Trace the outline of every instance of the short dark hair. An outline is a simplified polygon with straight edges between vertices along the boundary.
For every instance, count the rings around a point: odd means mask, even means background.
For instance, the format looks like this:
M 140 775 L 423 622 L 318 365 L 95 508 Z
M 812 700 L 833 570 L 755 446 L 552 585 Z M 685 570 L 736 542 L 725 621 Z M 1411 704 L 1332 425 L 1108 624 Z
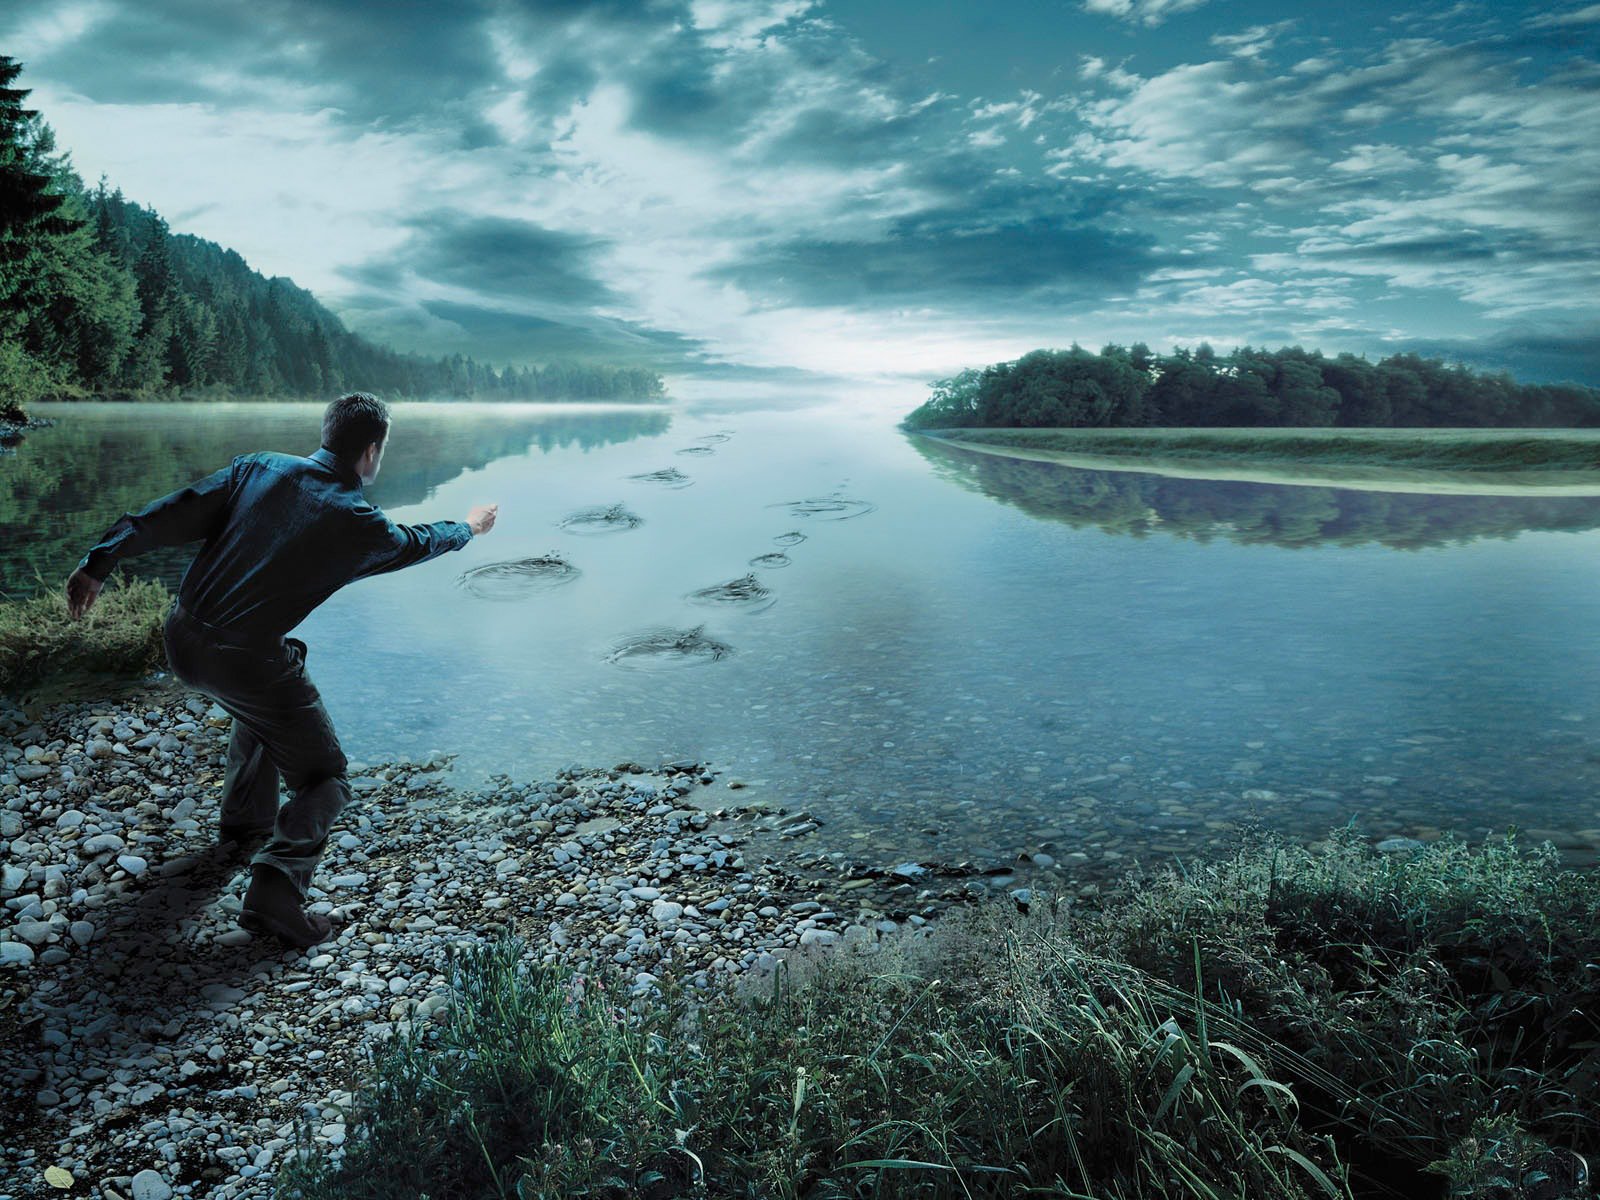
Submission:
M 357 459 L 371 443 L 384 441 L 390 424 L 390 410 L 384 401 L 366 392 L 354 392 L 340 397 L 329 404 L 324 413 L 320 444 L 342 458 Z

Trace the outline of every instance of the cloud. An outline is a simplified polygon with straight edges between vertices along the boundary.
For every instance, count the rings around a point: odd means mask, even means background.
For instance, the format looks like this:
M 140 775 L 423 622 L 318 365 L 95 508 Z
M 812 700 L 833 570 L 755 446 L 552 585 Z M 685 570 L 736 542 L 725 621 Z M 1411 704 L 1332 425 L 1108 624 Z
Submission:
M 1082 0 L 1082 8 L 1087 12 L 1112 16 L 1124 20 L 1149 26 L 1155 26 L 1164 22 L 1169 16 L 1199 8 L 1208 0 Z
M 747 253 L 735 264 L 717 269 L 716 276 L 789 304 L 863 306 L 875 303 L 967 304 L 1022 300 L 1071 305 L 1135 286 L 1160 258 L 1148 237 L 1045 215 L 974 224 L 974 213 L 956 212 L 896 220 L 884 236 L 858 242 L 796 237 Z
M 1573 383 L 1600 388 L 1600 323 L 1578 324 L 1562 323 L 1550 328 L 1524 325 L 1479 338 L 1426 338 L 1406 337 L 1391 339 L 1383 348 L 1384 353 L 1412 353 L 1466 364 L 1481 369 L 1507 371 L 1522 382 Z
M 1589 306 L 1600 285 L 1600 234 L 1590 217 L 1600 192 L 1600 146 L 1587 136 L 1599 77 L 1590 67 L 1553 65 L 1542 77 L 1494 41 L 1455 45 L 1428 38 L 1399 38 L 1351 66 L 1322 56 L 1286 70 L 1253 56 L 1189 63 L 1113 85 L 1079 105 L 1080 131 L 1052 153 L 1055 174 L 1099 171 L 1173 181 L 1203 193 L 1250 192 L 1256 234 L 1285 243 L 1281 249 L 1251 254 L 1257 271 L 1338 273 L 1406 288 L 1439 289 L 1502 313 Z M 1299 216 L 1288 229 L 1273 230 L 1269 212 L 1272 207 Z
M 1526 23 L 1530 26 L 1536 28 L 1567 27 L 1600 23 L 1600 4 L 1592 4 L 1581 8 L 1562 13 L 1550 14 L 1540 14 L 1529 18 Z

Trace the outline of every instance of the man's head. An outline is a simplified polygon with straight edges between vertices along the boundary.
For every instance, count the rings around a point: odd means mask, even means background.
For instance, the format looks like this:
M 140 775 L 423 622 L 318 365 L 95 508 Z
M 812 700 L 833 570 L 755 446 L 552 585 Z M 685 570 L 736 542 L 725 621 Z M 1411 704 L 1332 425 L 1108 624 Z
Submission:
M 373 482 L 379 470 L 390 424 L 390 410 L 383 401 L 368 393 L 355 392 L 340 397 L 330 403 L 324 413 L 321 436 L 322 446 L 353 466 L 364 484 Z

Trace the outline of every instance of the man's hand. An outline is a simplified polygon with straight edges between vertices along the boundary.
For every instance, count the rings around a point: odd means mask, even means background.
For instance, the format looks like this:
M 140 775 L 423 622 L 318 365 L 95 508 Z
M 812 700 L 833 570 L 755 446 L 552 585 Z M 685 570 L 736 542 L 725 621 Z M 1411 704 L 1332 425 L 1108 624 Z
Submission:
M 79 567 L 69 578 L 66 585 L 68 610 L 71 617 L 75 619 L 81 617 L 91 608 L 104 584 Z
M 492 529 L 496 521 L 498 510 L 498 503 L 494 503 L 484 506 L 474 507 L 469 514 L 467 521 L 475 537 L 481 535 Z

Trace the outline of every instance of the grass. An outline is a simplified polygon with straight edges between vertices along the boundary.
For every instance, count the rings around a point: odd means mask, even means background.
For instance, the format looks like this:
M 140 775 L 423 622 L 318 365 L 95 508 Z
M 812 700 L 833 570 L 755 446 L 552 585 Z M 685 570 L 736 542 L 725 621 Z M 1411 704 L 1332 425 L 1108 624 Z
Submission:
M 1600 1127 L 1591 1106 L 1600 1067 L 1600 878 L 1561 870 L 1550 848 L 1527 851 L 1510 840 L 1474 849 L 1449 840 L 1401 857 L 1378 855 L 1348 829 L 1313 851 L 1253 840 L 1228 860 L 1140 880 L 1102 910 L 1081 912 L 1037 894 L 1027 913 L 999 900 L 947 915 L 931 937 L 885 943 L 877 954 L 789 959 L 769 981 L 745 980 L 693 995 L 664 978 L 661 997 L 636 999 L 610 967 L 589 975 L 541 965 L 514 939 L 466 946 L 454 952 L 447 1021 L 397 1035 L 362 1068 L 342 1150 L 315 1149 L 307 1124 L 276 1185 L 285 1200 L 389 1198 L 719 1197 L 840 1200 L 845 1197 L 1289 1198 L 1453 1195 L 1492 1200 L 1546 1200 L 1580 1194 L 1580 1154 L 1600 1153 Z
M 1123 458 L 1182 460 L 1211 465 L 1278 464 L 1396 467 L 1477 471 L 1600 471 L 1600 431 L 1472 429 L 1224 429 L 1162 428 L 1128 429 L 1033 428 L 923 430 L 936 436 L 983 444 Z
M 63 587 L 48 588 L 41 578 L 37 594 L 24 598 L 0 598 L 0 690 L 15 695 L 70 676 L 138 676 L 165 664 L 162 628 L 172 597 L 160 581 L 128 580 L 118 574 L 108 581 L 89 613 L 75 621 L 68 614 Z

